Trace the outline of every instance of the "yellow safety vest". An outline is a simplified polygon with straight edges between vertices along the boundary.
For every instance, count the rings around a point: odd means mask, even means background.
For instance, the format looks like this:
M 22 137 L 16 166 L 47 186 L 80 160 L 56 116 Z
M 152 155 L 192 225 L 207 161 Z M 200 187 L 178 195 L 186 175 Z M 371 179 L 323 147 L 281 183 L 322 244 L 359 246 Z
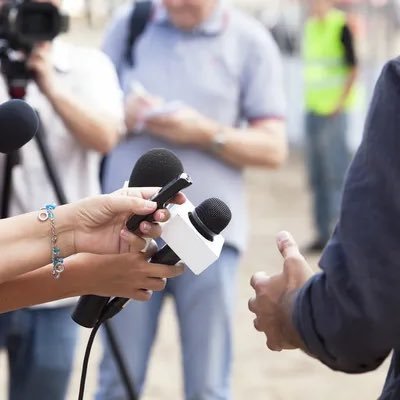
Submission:
M 305 27 L 305 32 L 303 46 L 304 72 L 305 84 L 305 101 L 306 109 L 322 115 L 327 115 L 333 112 L 336 108 L 344 89 L 344 85 L 348 76 L 349 68 L 345 63 L 345 52 L 343 44 L 341 40 L 341 35 L 346 22 L 346 17 L 344 13 L 338 10 L 333 9 L 328 14 L 324 20 L 313 18 L 309 19 Z M 346 102 L 346 108 L 350 107 L 354 104 L 355 98 L 355 89 L 353 88 Z

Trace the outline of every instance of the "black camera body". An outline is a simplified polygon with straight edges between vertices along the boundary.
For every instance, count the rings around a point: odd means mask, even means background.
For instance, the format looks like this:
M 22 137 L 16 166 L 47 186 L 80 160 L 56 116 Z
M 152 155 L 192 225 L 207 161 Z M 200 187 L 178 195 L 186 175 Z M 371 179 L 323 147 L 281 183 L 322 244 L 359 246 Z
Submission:
M 26 66 L 26 59 L 36 44 L 45 41 L 51 41 L 59 34 L 68 31 L 69 25 L 69 18 L 50 2 L 37 2 L 29 0 L 10 0 L 0 8 L 0 51 L 1 71 L 5 78 L 8 85 L 9 93 L 12 98 L 22 98 L 25 96 L 26 86 L 32 75 Z
M 17 50 L 25 50 L 29 51 L 36 43 L 44 41 L 51 41 L 59 34 L 68 30 L 69 22 L 69 17 L 61 13 L 57 7 L 50 3 L 46 2 L 35 2 L 27 0 L 23 1 L 12 1 L 4 5 L 0 10 L 0 39 L 5 39 L 8 43 L 10 48 Z

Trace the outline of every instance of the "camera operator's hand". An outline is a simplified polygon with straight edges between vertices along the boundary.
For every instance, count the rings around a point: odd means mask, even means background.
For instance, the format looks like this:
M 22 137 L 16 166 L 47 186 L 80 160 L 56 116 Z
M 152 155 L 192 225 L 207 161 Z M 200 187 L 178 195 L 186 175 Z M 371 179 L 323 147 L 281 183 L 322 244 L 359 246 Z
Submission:
M 50 96 L 52 92 L 56 87 L 56 76 L 51 56 L 51 42 L 44 42 L 36 45 L 34 48 L 27 61 L 27 65 L 30 70 L 34 72 L 34 79 L 37 85 L 43 94 L 48 97 Z

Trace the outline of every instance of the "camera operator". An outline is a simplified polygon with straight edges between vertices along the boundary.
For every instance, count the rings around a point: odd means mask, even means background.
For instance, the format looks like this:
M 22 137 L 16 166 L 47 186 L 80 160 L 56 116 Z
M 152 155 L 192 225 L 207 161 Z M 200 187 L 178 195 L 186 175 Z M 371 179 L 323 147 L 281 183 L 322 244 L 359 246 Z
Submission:
M 123 132 L 122 98 L 113 66 L 100 51 L 69 45 L 57 39 L 53 41 L 36 42 L 26 60 L 26 65 L 33 75 L 26 88 L 26 100 L 38 110 L 44 130 L 44 138 L 68 202 L 99 193 L 100 189 L 98 179 L 101 156 L 114 146 Z M 42 399 L 60 400 L 65 398 L 70 374 L 77 335 L 77 327 L 70 318 L 74 301 L 70 299 L 5 314 L 0 316 L 0 345 L 7 347 L 10 363 L 10 400 Z M 20 152 L 20 163 L 13 168 L 10 207 L 10 216 L 36 210 L 55 198 L 54 190 L 48 179 L 44 165 L 35 141 L 30 141 Z M 7 100 L 7 86 L 5 78 L 0 87 L 0 99 Z M 50 3 L 59 8 L 62 1 L 54 0 Z

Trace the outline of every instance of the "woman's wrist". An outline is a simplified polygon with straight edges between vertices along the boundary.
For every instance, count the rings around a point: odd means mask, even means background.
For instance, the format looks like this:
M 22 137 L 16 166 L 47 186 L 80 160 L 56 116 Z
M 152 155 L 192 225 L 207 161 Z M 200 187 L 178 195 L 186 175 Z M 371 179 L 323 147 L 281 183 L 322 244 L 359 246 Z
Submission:
M 74 204 L 68 204 L 66 205 L 60 206 L 55 209 L 55 226 L 57 237 L 57 243 L 63 257 L 67 257 L 71 255 L 76 253 L 75 236 L 75 231 L 77 224 L 76 217 L 75 219 Z
M 93 268 L 90 261 L 90 255 L 83 253 L 75 254 L 69 257 L 65 260 L 66 266 L 66 271 L 64 279 L 70 291 L 70 296 L 80 296 L 88 294 L 94 294 L 93 285 L 94 287 L 93 281 L 97 278 L 92 275 L 93 273 Z
M 106 262 L 110 258 L 105 255 L 92 254 L 88 253 L 80 253 L 69 257 L 66 261 L 68 271 L 66 275 L 71 281 L 71 290 L 73 290 L 73 296 L 80 296 L 90 294 L 99 295 L 100 282 L 103 282 L 103 286 L 107 284 L 109 278 L 106 272 L 110 264 Z

